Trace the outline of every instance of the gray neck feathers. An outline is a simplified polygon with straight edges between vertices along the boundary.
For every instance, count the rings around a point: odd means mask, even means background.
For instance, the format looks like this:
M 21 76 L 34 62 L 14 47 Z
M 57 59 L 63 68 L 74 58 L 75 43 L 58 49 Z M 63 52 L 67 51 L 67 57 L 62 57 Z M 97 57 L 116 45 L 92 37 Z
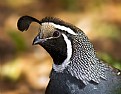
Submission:
M 106 79 L 105 72 L 108 68 L 109 69 L 107 65 L 106 65 L 97 58 L 94 50 L 92 45 L 89 40 L 82 31 L 81 33 L 73 38 L 72 45 L 73 43 L 73 54 L 70 62 L 67 68 L 67 70 L 70 74 L 78 79 L 82 80 L 84 84 L 88 84 L 91 81 L 95 81 L 93 82 L 99 83 L 100 81 L 100 79 Z

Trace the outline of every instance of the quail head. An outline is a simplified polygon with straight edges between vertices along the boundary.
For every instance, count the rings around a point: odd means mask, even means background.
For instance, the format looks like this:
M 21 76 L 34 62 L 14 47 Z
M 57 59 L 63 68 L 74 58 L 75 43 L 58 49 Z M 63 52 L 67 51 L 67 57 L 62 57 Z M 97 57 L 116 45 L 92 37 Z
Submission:
M 112 89 L 117 85 L 118 88 L 121 88 L 121 85 L 119 86 L 121 83 L 121 76 L 117 77 L 117 73 L 121 73 L 116 69 L 114 69 L 108 65 L 104 63 L 98 58 L 92 45 L 88 38 L 84 33 L 82 30 L 71 24 L 63 21 L 57 18 L 51 17 L 46 17 L 41 20 L 40 21 L 32 17 L 28 16 L 22 16 L 18 21 L 17 26 L 20 31 L 24 31 L 28 30 L 29 27 L 32 22 L 36 22 L 40 24 L 39 32 L 37 36 L 35 37 L 33 41 L 33 45 L 40 45 L 49 53 L 52 58 L 54 63 L 53 62 L 52 71 L 50 77 L 50 81 L 47 88 L 46 93 L 47 94 L 113 94 L 111 93 L 103 93 L 105 92 L 109 92 L 111 88 Z M 119 81 L 115 82 L 114 80 L 115 85 L 111 86 L 107 86 L 109 84 L 110 80 L 109 79 L 113 80 L 113 76 L 112 75 Z M 105 86 L 109 87 L 107 89 L 103 88 L 102 90 L 103 84 L 100 83 L 104 83 L 104 87 Z M 97 86 L 97 91 L 93 91 L 94 87 L 92 86 Z M 85 90 L 81 88 L 85 86 Z M 116 70 L 116 73 L 115 71 L 113 75 L 113 71 Z M 108 82 L 104 82 L 102 81 L 107 81 Z M 56 89 L 56 90 L 53 89 L 57 88 Z M 64 80 L 66 81 L 61 81 Z

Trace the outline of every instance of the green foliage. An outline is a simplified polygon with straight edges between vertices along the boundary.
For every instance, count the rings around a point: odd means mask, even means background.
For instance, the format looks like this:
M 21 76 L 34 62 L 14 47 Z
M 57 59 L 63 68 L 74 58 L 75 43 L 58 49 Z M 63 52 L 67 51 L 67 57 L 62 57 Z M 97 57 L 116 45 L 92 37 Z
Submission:
M 65 9 L 70 11 L 74 11 L 79 9 L 79 2 L 78 4 L 79 0 L 60 0 L 62 4 Z
M 21 35 L 13 31 L 9 32 L 8 33 L 8 34 L 14 43 L 14 44 L 16 48 L 17 53 L 18 52 L 25 51 L 27 48 L 27 44 L 26 46 L 25 40 Z
M 81 11 L 85 9 L 88 9 L 92 7 L 93 8 L 98 8 L 106 3 L 110 2 L 110 0 L 59 0 L 63 3 L 61 4 L 65 6 L 63 7 L 67 10 L 72 11 L 82 10 Z M 52 0 L 52 1 L 53 1 L 54 0 Z
M 91 0 L 91 1 L 94 6 L 98 6 L 99 7 L 105 3 L 109 1 L 110 0 Z
M 116 25 L 105 23 L 101 23 L 97 24 L 96 22 L 95 27 L 96 29 L 97 27 L 96 31 L 97 32 L 95 32 L 98 37 L 102 37 L 109 38 L 113 40 L 119 40 L 121 35 L 121 33 L 119 27 L 116 26 Z
M 116 68 L 120 69 L 121 71 L 121 60 L 116 59 L 110 55 L 106 53 L 98 53 L 99 58 L 111 65 L 115 67 Z
M 17 59 L 18 60 L 13 60 L 3 65 L 2 66 L 0 75 L 3 77 L 4 77 L 9 80 L 15 82 L 13 81 L 17 81 L 19 79 L 22 72 L 21 70 L 22 70 L 21 64 L 21 60 Z

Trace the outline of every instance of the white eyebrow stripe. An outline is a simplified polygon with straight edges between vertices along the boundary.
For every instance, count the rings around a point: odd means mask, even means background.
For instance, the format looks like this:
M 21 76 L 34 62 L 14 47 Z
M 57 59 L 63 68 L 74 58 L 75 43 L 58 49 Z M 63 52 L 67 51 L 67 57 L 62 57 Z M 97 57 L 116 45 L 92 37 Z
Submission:
M 46 24 L 47 23 L 54 26 L 54 27 L 59 29 L 62 30 L 63 30 L 73 35 L 77 35 L 73 30 L 68 27 L 57 24 L 56 24 L 52 22 L 46 22 L 41 24 Z

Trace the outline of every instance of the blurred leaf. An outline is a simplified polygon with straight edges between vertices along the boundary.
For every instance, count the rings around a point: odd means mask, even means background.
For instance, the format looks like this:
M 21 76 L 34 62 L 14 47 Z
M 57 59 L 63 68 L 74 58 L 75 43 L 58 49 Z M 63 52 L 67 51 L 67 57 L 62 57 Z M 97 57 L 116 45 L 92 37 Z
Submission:
M 8 32 L 8 34 L 14 43 L 16 47 L 16 50 L 19 51 L 25 51 L 27 48 L 27 44 L 26 46 L 25 40 L 21 35 L 15 32 L 11 31 L 12 32 Z
M 1 74 L 3 77 L 6 77 L 11 80 L 14 81 L 18 80 L 20 76 L 22 71 L 21 72 L 22 68 L 21 65 L 21 61 L 19 60 L 14 60 L 16 61 L 12 61 L 8 63 L 7 62 L 4 66 L 3 64 L 1 71 L 2 69 Z
M 121 60 L 118 60 L 114 58 L 110 55 L 106 53 L 98 53 L 98 57 L 107 63 L 115 67 L 116 68 L 120 69 L 121 71 Z
M 64 5 L 64 7 L 65 9 L 70 11 L 74 11 L 78 9 L 77 2 L 78 4 L 78 0 L 61 0 L 63 5 Z
M 95 34 L 101 37 L 104 37 L 109 38 L 115 40 L 119 40 L 121 35 L 120 29 L 115 25 L 111 24 L 103 23 L 98 23 L 100 24 L 95 24 L 96 26 L 95 25 L 96 31 L 95 33 L 97 33 Z

